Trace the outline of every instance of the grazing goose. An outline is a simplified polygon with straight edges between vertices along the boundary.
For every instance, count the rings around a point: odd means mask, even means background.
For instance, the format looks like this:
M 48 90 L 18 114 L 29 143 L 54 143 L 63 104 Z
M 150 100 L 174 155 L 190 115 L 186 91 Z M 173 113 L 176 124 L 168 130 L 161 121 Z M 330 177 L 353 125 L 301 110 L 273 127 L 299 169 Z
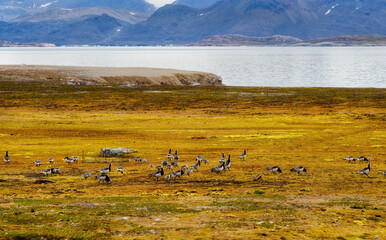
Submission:
M 226 159 L 224 155 L 224 153 L 222 153 L 222 157 L 221 157 L 219 162 L 222 163 L 226 161 Z
M 73 163 L 75 161 L 73 159 L 67 156 L 64 158 L 65 162 L 67 162 L 69 164 Z
M 354 162 L 355 164 L 356 159 L 352 156 L 348 156 L 343 159 L 349 162 Z
M 42 170 L 40 174 L 45 175 L 43 176 L 47 176 L 53 173 L 53 169 L 46 169 Z
M 91 172 L 87 173 L 82 174 L 82 176 L 85 180 L 86 179 L 92 176 L 94 174 Z
M 6 163 L 10 163 L 10 157 L 8 155 L 8 151 L 6 151 L 6 154 L 4 158 L 4 162 Z
M 384 178 L 386 175 L 386 171 L 383 172 Z
M 137 156 L 133 159 L 137 162 L 142 162 L 141 157 L 139 156 Z
M 181 168 L 181 169 L 185 171 L 189 169 L 190 168 L 186 165 L 182 165 Z
M 198 162 L 192 165 L 191 168 L 198 171 L 199 166 L 200 168 L 201 162 L 202 161 L 198 161 Z
M 153 168 L 153 164 L 151 162 L 149 166 L 151 167 L 149 168 Z
M 166 157 L 167 157 L 168 160 L 171 160 L 173 156 L 171 153 L 171 149 L 169 149 L 169 152 Z
M 223 165 L 219 165 L 213 168 L 212 168 L 211 172 L 216 172 L 218 174 L 224 170 L 225 170 L 225 163 L 221 164 Z
M 122 173 L 123 175 L 123 167 L 122 166 L 118 166 L 117 171 L 117 173 Z
M 168 165 L 168 161 L 167 160 L 163 160 L 162 163 L 163 167 L 164 166 Z
M 53 169 L 52 167 L 52 172 L 53 174 L 60 173 L 60 168 L 58 167 L 54 167 Z
M 102 174 L 107 174 L 111 171 L 111 167 L 112 163 L 110 163 L 108 168 L 103 168 L 99 170 L 95 171 L 98 172 L 100 172 Z
M 368 174 L 370 172 L 370 168 L 371 162 L 370 164 L 369 162 L 368 167 L 362 169 L 357 172 L 359 174 L 363 174 L 367 176 L 368 177 L 369 177 Z
M 370 156 L 369 158 L 364 158 L 364 161 L 369 163 L 371 160 Z
M 277 174 L 278 171 L 281 175 L 282 173 L 281 169 L 277 166 L 272 166 L 274 167 L 268 167 L 267 170 L 271 171 L 276 174 Z
M 300 174 L 300 172 L 306 172 L 307 174 L 307 170 L 303 167 L 301 166 L 297 166 L 293 168 L 289 171 L 294 172 L 298 172 L 296 173 Z
M 37 160 L 34 162 L 37 167 L 38 167 L 43 164 L 42 163 L 40 160 L 39 160 Z
M 230 158 L 230 154 L 226 163 L 225 161 L 224 167 L 225 169 L 223 170 L 230 169 L 231 163 Z
M 142 161 L 143 163 L 147 163 L 147 159 L 143 159 Z
M 241 159 L 245 160 L 246 156 L 246 151 L 245 148 L 243 153 L 239 155 L 239 159 Z
M 162 167 L 160 171 L 158 171 L 154 172 L 150 174 L 149 173 L 149 178 L 154 177 L 156 177 L 158 182 L 158 179 L 164 175 L 164 170 Z
M 171 164 L 167 164 L 166 166 L 166 170 L 173 170 L 173 168 Z
M 110 183 L 112 182 L 110 178 L 106 175 L 105 174 L 101 174 L 101 175 L 95 177 L 95 179 L 99 179 L 99 183 L 100 183 L 104 181 L 108 182 L 106 183 Z
M 171 162 L 171 165 L 175 167 L 178 167 L 178 162 L 179 161 L 175 160 Z
M 49 164 L 53 164 L 54 162 L 54 158 L 50 157 L 49 160 L 48 158 Z
M 198 155 L 196 159 L 196 161 L 200 162 L 203 161 L 204 161 L 204 157 L 202 155 Z
M 174 161 L 175 160 L 179 160 L 179 158 L 178 151 L 176 150 L 174 155 L 173 156 Z
M 202 162 L 206 163 L 204 164 L 209 164 L 209 160 L 205 159 L 202 160 Z
M 174 171 L 173 174 L 175 177 L 176 179 L 176 177 L 180 177 L 184 174 L 184 170 L 177 170 L 179 171 Z
M 365 158 L 364 156 L 361 156 L 355 159 L 359 162 L 363 162 Z

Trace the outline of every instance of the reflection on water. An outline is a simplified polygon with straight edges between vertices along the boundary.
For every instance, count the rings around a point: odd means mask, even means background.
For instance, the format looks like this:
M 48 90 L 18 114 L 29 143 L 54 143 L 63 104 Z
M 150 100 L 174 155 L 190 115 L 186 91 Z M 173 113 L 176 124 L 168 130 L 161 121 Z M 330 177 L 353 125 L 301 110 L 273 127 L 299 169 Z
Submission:
M 85 66 L 122 67 L 146 67 L 169 68 L 210 72 L 220 75 L 226 85 L 245 86 L 316 87 L 367 87 L 386 88 L 386 47 L 231 47 L 227 48 L 215 47 L 67 47 L 63 48 L 0 48 L 0 64 L 61 65 Z

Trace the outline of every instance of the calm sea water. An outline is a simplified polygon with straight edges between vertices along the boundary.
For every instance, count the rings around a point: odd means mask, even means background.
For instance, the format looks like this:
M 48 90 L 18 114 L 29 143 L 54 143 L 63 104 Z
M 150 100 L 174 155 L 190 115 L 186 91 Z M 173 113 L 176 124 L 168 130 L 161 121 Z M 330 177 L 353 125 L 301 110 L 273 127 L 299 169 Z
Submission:
M 268 86 L 291 87 L 363 87 L 386 88 L 386 47 L 82 47 L 61 47 L 59 48 L 0 48 L 0 65 L 15 64 L 42 65 L 98 66 L 109 67 L 151 67 L 201 71 L 214 73 L 222 77 L 224 84 L 235 86 Z

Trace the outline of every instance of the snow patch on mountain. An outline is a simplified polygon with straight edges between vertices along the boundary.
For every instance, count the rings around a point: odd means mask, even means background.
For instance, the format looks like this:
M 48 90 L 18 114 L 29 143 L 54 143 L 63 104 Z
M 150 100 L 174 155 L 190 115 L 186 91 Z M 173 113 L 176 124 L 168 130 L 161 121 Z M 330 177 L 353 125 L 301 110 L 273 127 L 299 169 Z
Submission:
M 333 9 L 339 5 L 339 4 L 340 3 L 336 4 L 329 9 L 325 14 L 326 15 L 330 14 Z

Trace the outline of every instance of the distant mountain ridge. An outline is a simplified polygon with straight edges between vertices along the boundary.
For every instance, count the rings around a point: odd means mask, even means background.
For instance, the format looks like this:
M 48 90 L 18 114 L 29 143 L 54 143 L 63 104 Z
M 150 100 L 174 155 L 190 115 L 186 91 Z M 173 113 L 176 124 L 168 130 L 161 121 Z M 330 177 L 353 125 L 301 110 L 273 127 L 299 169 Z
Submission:
M 16 1 L 12 0 L 0 0 L 0 21 L 11 21 L 23 15 L 32 15 L 46 11 L 50 9 L 60 8 L 64 9 L 89 8 L 106 8 L 122 10 L 126 10 L 134 12 L 142 13 L 150 15 L 155 11 L 155 7 L 151 4 L 143 0 L 20 0 Z
M 120 14 L 114 9 L 114 13 L 101 11 L 97 14 L 80 14 L 80 17 L 68 19 L 45 17 L 48 11 L 19 18 L 18 22 L 0 22 L 0 40 L 22 42 L 49 42 L 57 45 L 70 44 L 128 45 L 182 45 L 199 41 L 209 36 L 218 35 L 240 35 L 252 37 L 264 37 L 278 35 L 290 36 L 304 40 L 318 38 L 323 38 L 342 35 L 364 35 L 375 34 L 386 35 L 386 0 L 274 0 L 270 1 L 262 0 L 221 0 L 206 8 L 194 8 L 179 4 L 190 1 L 180 0 L 174 4 L 167 5 L 158 9 L 148 18 L 135 19 L 131 22 L 121 17 L 127 13 Z M 92 0 L 80 0 L 77 6 L 81 6 Z M 50 3 L 46 0 L 34 1 L 42 5 Z M 93 5 L 105 3 L 109 0 L 97 0 Z M 76 0 L 68 0 L 67 4 L 72 3 Z M 119 4 L 118 0 L 108 2 Z M 26 0 L 21 2 L 34 2 L 31 0 Z M 58 4 L 66 0 L 58 0 Z M 136 2 L 141 0 L 129 1 L 125 2 Z M 52 3 L 46 7 L 51 8 Z M 0 0 L 2 2 L 11 0 Z M 87 9 L 92 9 L 89 5 Z M 122 6 L 122 10 L 126 9 Z
M 220 1 L 221 0 L 177 0 L 171 4 L 176 5 L 183 5 L 188 6 L 193 8 L 197 8 L 201 9 L 209 7 L 214 4 Z

